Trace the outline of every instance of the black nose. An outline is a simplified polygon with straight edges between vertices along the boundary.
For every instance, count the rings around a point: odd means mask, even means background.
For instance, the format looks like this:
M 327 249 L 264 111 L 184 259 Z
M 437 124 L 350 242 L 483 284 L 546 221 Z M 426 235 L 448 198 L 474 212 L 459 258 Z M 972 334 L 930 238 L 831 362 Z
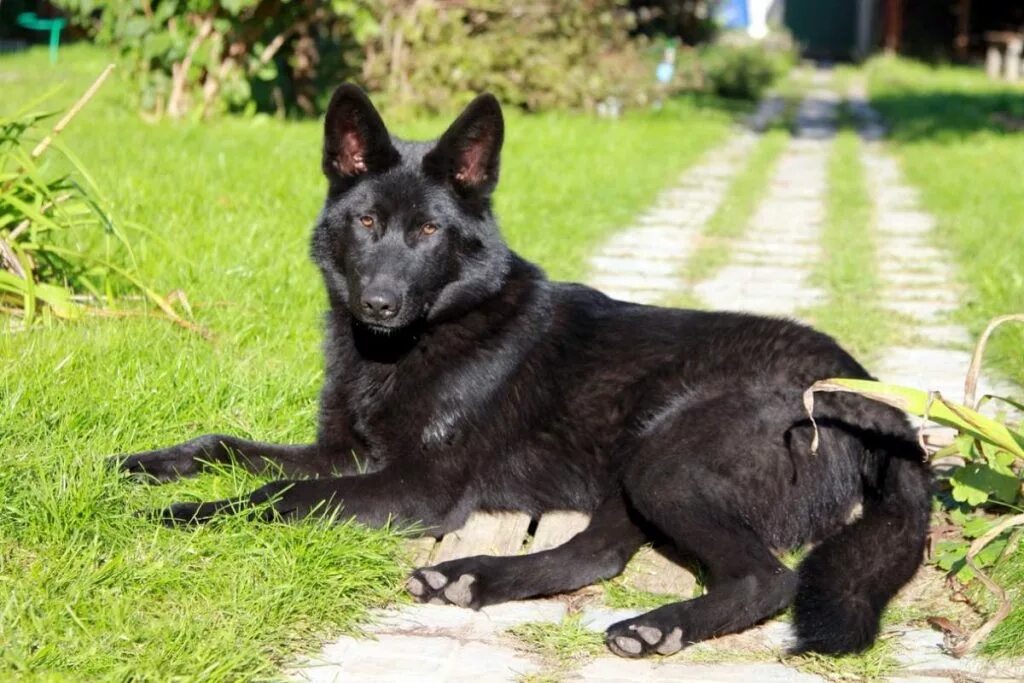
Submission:
M 398 313 L 400 306 L 400 299 L 396 293 L 388 289 L 378 287 L 369 289 L 363 292 L 362 301 L 363 312 L 370 317 L 382 320 L 390 319 Z

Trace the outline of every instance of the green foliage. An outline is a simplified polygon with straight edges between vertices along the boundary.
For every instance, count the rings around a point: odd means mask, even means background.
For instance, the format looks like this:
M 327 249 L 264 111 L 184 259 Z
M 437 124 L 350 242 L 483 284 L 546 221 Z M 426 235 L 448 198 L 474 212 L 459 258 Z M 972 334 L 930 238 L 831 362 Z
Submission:
M 544 658 L 554 670 L 551 674 L 556 678 L 558 674 L 605 651 L 602 633 L 586 627 L 582 622 L 582 615 L 578 613 L 565 617 L 560 623 L 538 622 L 525 623 L 511 628 L 508 632 L 532 651 Z
M 119 47 L 132 68 L 141 109 L 156 115 L 204 117 L 221 110 L 299 110 L 314 114 L 320 93 L 331 83 L 357 74 L 361 59 L 357 43 L 379 30 L 369 3 L 361 0 L 166 0 L 156 3 L 149 0 L 61 0 L 57 3 L 79 24 L 88 28 L 99 41 Z
M 41 314 L 71 319 L 109 307 L 117 295 L 133 292 L 143 295 L 174 319 L 183 323 L 167 301 L 154 292 L 137 274 L 133 266 L 134 258 L 128 236 L 112 218 L 101 193 L 82 163 L 56 137 L 45 125 L 56 114 L 37 111 L 38 101 L 16 113 L 0 117 L 0 312 L 19 315 L 28 326 Z
M 409 8 L 405 1 L 391 0 L 378 4 L 381 30 L 366 47 L 365 80 L 368 86 L 383 93 L 394 104 L 449 112 L 453 101 L 460 105 L 480 91 L 490 91 L 504 102 L 532 111 L 556 108 L 591 108 L 604 99 L 614 97 L 628 104 L 646 104 L 654 91 L 653 65 L 643 59 L 629 32 L 636 22 L 625 0 L 543 0 L 527 3 L 508 3 L 489 0 L 464 5 L 433 0 L 421 0 Z
M 119 46 L 133 66 L 141 109 L 159 115 L 204 117 L 218 111 L 295 110 L 314 114 L 333 85 L 347 79 L 359 80 L 389 103 L 419 111 L 448 111 L 480 91 L 492 91 L 504 102 L 527 109 L 588 108 L 612 96 L 626 103 L 647 104 L 655 89 L 652 68 L 629 33 L 636 21 L 625 0 L 545 0 L 524 4 L 488 0 L 468 4 L 431 0 L 334 0 L 326 4 L 309 0 L 132 0 L 59 0 L 59 4 L 101 41 Z
M 703 72 L 711 91 L 723 97 L 752 100 L 759 99 L 769 87 L 792 68 L 796 55 L 793 44 L 784 37 L 771 41 L 752 41 L 737 35 L 726 35 L 722 40 L 704 49 L 700 57 Z

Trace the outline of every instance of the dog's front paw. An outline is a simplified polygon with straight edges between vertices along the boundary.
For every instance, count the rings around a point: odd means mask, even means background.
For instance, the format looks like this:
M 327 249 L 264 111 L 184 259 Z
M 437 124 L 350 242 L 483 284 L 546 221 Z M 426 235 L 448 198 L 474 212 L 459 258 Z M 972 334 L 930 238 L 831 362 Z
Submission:
M 176 503 L 156 512 L 154 516 L 166 526 L 171 527 L 192 526 L 208 522 L 216 515 L 223 512 L 235 512 L 232 501 L 218 501 L 216 502 L 186 502 Z
M 197 466 L 194 458 L 186 454 L 170 452 L 166 450 L 161 450 L 108 457 L 106 461 L 108 467 L 113 470 L 125 472 L 140 478 L 146 478 L 160 482 L 165 482 L 196 473 Z
M 416 569 L 406 583 L 406 590 L 420 602 L 432 604 L 451 605 L 475 609 L 482 607 L 481 597 L 481 581 L 475 573 L 458 571 L 457 567 L 445 567 L 453 563 L 446 563 L 435 567 Z
M 607 629 L 605 636 L 606 644 L 612 652 L 620 656 L 634 658 L 652 654 L 669 655 L 682 650 L 684 646 L 683 634 L 681 627 L 662 624 L 649 614 L 614 624 Z

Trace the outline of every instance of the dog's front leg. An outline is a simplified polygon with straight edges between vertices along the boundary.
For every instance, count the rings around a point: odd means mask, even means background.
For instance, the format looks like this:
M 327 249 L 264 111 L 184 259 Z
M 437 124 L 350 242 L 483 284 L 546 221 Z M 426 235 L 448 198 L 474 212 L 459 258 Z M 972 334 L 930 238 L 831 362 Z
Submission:
M 245 497 L 211 502 L 174 504 L 160 513 L 161 520 L 170 525 L 202 523 L 219 514 L 230 513 L 247 513 L 258 519 L 294 519 L 315 515 L 339 513 L 339 519 L 353 518 L 369 526 L 380 527 L 390 523 L 408 524 L 419 523 L 427 532 L 440 534 L 449 530 L 449 514 L 454 506 L 456 489 L 449 480 L 446 485 L 437 485 L 436 476 L 417 476 L 406 470 L 400 472 L 397 468 L 386 468 L 371 474 L 316 479 L 275 481 L 262 487 Z
M 257 474 L 269 469 L 279 468 L 290 476 L 304 476 L 348 473 L 355 470 L 356 463 L 349 450 L 332 448 L 330 453 L 316 444 L 281 445 L 258 442 L 220 434 L 207 434 L 173 446 L 127 455 L 113 456 L 110 461 L 113 467 L 135 474 L 148 476 L 159 481 L 167 481 L 199 473 L 207 463 L 235 461 Z

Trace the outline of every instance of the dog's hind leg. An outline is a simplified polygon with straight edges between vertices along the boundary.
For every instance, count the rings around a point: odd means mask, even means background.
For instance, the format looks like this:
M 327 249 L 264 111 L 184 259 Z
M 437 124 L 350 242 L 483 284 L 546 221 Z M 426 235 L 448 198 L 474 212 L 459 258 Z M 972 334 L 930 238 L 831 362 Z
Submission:
M 796 593 L 797 581 L 795 573 L 782 566 L 763 542 L 736 520 L 729 520 L 721 511 L 695 505 L 685 509 L 675 509 L 672 513 L 679 529 L 686 531 L 677 536 L 683 545 L 700 548 L 697 554 L 709 575 L 708 594 L 691 600 L 669 604 L 635 618 L 614 624 L 607 631 L 606 640 L 610 649 L 621 656 L 634 657 L 652 653 L 672 654 L 692 642 L 745 629 L 782 610 L 791 603 Z
M 112 466 L 133 474 L 145 475 L 159 481 L 167 481 L 199 473 L 206 464 L 236 461 L 257 474 L 279 468 L 288 476 L 303 476 L 332 473 L 336 469 L 331 459 L 322 457 L 316 444 L 288 445 L 267 444 L 219 434 L 207 434 L 173 446 L 127 455 L 115 456 L 109 459 Z
M 407 589 L 418 601 L 439 604 L 452 604 L 476 609 L 491 604 L 570 591 L 620 574 L 630 558 L 647 539 L 621 495 L 617 493 L 606 500 L 594 513 L 588 527 L 560 546 L 546 551 L 519 556 L 476 556 L 453 560 L 431 567 L 417 569 L 408 580 Z
M 671 654 L 691 643 L 747 628 L 786 608 L 795 598 L 798 576 L 780 563 L 765 540 L 762 529 L 772 524 L 771 519 L 753 519 L 760 514 L 770 518 L 784 501 L 776 500 L 778 481 L 788 481 L 788 459 L 776 451 L 783 446 L 782 429 L 775 433 L 771 417 L 743 412 L 748 407 L 730 398 L 688 408 L 669 418 L 667 423 L 650 428 L 624 475 L 625 494 L 638 512 L 674 545 L 682 555 L 698 560 L 706 571 L 708 593 L 692 600 L 669 604 L 637 617 L 610 626 L 605 637 L 610 649 L 621 656 L 636 657 L 654 653 Z M 771 444 L 760 441 L 770 439 L 764 429 L 776 434 Z

